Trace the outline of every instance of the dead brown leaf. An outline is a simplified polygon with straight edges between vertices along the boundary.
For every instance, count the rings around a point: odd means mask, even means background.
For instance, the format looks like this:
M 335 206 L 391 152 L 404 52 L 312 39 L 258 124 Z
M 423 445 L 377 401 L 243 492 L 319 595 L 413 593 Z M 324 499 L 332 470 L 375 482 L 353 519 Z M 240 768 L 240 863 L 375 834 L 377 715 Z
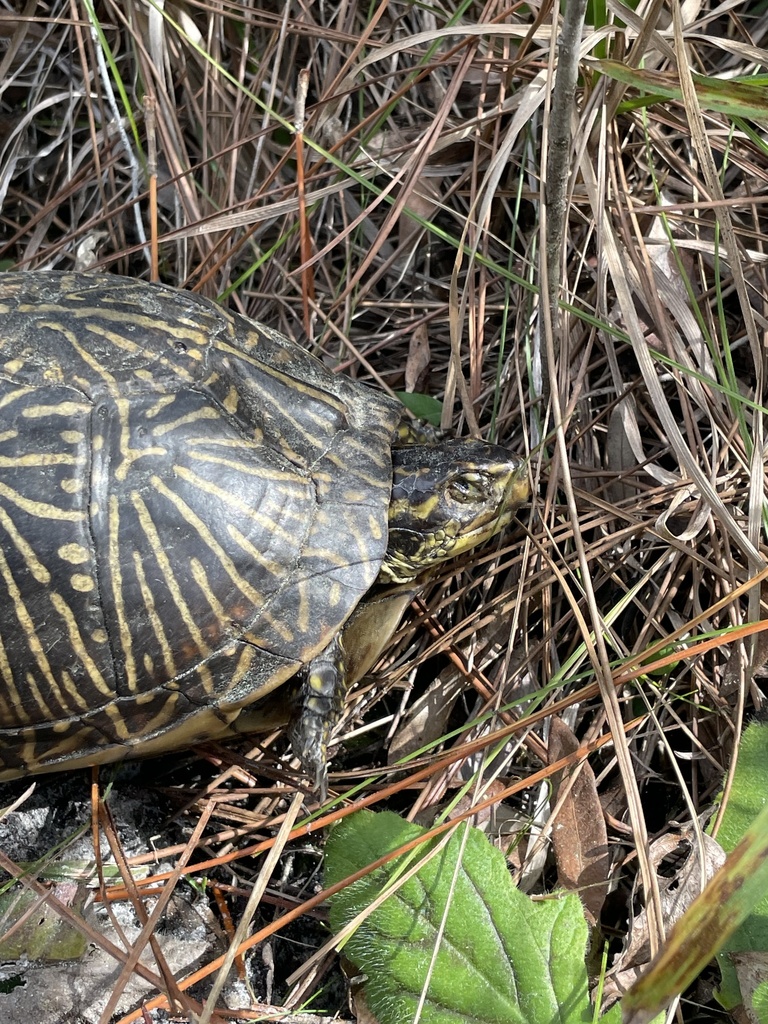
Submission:
M 559 773 L 554 782 L 554 796 L 556 801 L 562 792 L 565 797 L 553 825 L 552 840 L 558 871 L 558 881 L 564 888 L 578 891 L 588 917 L 593 925 L 597 921 L 607 892 L 610 863 L 607 841 L 607 831 L 592 769 L 586 761 L 579 766 L 578 775 L 574 780 L 569 773 Z M 571 729 L 559 718 L 552 718 L 549 739 L 549 756 L 553 762 L 578 749 L 579 743 Z
M 422 390 L 427 373 L 429 369 L 431 357 L 427 324 L 420 324 L 411 334 L 405 370 L 405 390 L 410 393 Z
M 664 925 L 666 932 L 681 917 L 724 861 L 726 856 L 719 844 L 707 834 L 701 836 L 705 861 L 703 873 L 694 830 L 689 826 L 679 832 L 666 834 L 651 844 L 650 853 L 651 865 L 657 873 Z M 605 982 L 604 997 L 608 1004 L 620 997 L 640 976 L 651 959 L 651 951 L 646 911 L 642 910 L 632 921 L 626 948 L 618 957 Z M 666 858 L 680 853 L 679 866 L 672 875 L 660 874 L 659 867 Z

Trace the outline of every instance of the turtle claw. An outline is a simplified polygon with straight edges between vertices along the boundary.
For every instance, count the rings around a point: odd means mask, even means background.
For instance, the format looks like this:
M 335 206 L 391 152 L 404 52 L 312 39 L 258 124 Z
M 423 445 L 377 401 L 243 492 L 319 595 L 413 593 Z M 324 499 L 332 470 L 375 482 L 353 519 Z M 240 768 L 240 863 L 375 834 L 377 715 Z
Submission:
M 292 751 L 299 759 L 304 770 L 309 778 L 313 780 L 312 792 L 319 794 L 321 800 L 324 800 L 327 793 L 327 741 L 331 727 L 322 714 L 302 706 L 290 725 L 289 732 Z
M 292 749 L 309 777 L 314 779 L 313 790 L 323 802 L 327 794 L 327 747 L 334 728 L 340 717 L 345 689 L 344 657 L 340 638 L 336 637 L 328 647 L 311 661 L 307 667 L 298 698 L 298 710 L 290 726 L 290 737 Z

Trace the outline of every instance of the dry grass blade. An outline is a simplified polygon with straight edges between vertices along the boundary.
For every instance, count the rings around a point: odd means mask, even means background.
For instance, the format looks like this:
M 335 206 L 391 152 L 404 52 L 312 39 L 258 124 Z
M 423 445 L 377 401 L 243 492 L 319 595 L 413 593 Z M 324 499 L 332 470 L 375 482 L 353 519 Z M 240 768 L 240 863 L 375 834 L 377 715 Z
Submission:
M 143 926 L 141 932 L 134 942 L 131 953 L 124 966 L 102 1015 L 102 1020 L 105 1024 L 112 1019 L 124 987 L 134 970 L 147 943 L 151 945 L 160 970 L 165 980 L 170 1004 L 188 1006 L 188 1000 L 182 996 L 154 938 L 155 931 L 182 875 L 183 870 L 202 836 L 214 807 L 212 800 L 200 817 L 189 843 L 177 862 L 175 869 L 163 888 L 163 892 L 150 913 L 146 912 L 129 867 L 119 847 L 119 840 L 105 804 L 99 801 L 99 816 L 106 829 L 110 844 L 121 871 L 122 876 Z
M 18 879 L 28 888 L 55 908 L 56 912 L 74 928 L 86 936 L 89 942 L 104 949 L 117 961 L 124 964 L 128 959 L 128 954 L 112 943 L 101 933 L 87 924 L 80 915 L 51 895 L 39 881 L 30 877 L 27 871 L 0 852 L 0 867 L 12 877 Z M 160 989 L 164 987 L 164 980 L 142 964 L 137 962 L 134 969 L 142 978 Z
M 229 971 L 245 939 L 259 901 L 281 854 L 303 802 L 302 797 L 298 794 L 294 799 L 272 849 L 263 866 L 260 883 L 254 886 L 236 931 L 229 950 L 223 962 L 218 976 L 209 995 L 204 1011 L 200 1018 L 200 1024 L 208 1024 L 214 1011 L 218 997 L 225 982 Z

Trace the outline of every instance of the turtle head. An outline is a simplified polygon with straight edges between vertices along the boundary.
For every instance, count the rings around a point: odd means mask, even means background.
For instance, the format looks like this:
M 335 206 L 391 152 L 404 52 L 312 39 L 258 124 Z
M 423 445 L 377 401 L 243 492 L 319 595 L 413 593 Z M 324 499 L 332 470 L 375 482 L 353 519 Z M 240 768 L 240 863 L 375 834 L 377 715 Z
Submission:
M 530 495 L 524 463 L 506 449 L 475 440 L 451 440 L 427 445 L 411 445 L 393 448 L 393 483 L 389 519 L 389 537 L 387 554 L 380 571 L 380 579 L 385 582 L 402 583 L 408 582 L 469 549 L 483 543 L 506 527 L 516 510 Z

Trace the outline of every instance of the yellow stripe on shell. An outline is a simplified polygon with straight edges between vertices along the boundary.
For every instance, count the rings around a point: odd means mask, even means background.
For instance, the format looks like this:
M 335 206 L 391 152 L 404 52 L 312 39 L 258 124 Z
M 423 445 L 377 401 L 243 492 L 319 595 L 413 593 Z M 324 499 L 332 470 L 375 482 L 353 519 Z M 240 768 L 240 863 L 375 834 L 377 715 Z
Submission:
M 91 409 L 90 404 L 73 401 L 63 401 L 53 404 L 41 404 L 25 406 L 21 413 L 22 417 L 29 419 L 50 419 L 55 416 L 70 417 L 81 416 L 89 413 Z
M 88 593 L 95 589 L 95 582 L 92 576 L 82 573 L 73 573 L 70 577 L 70 583 L 73 589 L 79 592 Z
M 304 396 L 334 410 L 346 418 L 346 404 L 325 390 L 299 380 L 290 370 L 290 356 L 288 356 L 288 368 L 285 372 L 272 365 L 268 364 L 244 351 L 216 338 L 213 343 L 216 350 L 231 356 L 254 367 L 258 373 L 263 373 L 284 386 L 291 393 Z M 265 392 L 263 397 L 279 407 L 281 414 L 285 414 L 285 410 L 278 400 Z M 323 417 L 313 417 L 319 425 L 324 426 Z
M 51 722 L 52 733 L 64 734 L 60 740 L 54 743 L 49 740 L 42 752 L 38 742 L 37 731 L 33 728 L 24 730 L 21 748 L 21 762 L 29 765 L 42 763 L 54 766 L 59 761 L 70 760 L 70 756 L 82 747 L 82 737 L 79 730 L 80 721 Z
M 27 642 L 28 647 L 39 670 L 51 689 L 54 699 L 62 709 L 66 707 L 60 687 L 52 672 L 50 665 L 36 632 L 36 627 L 22 598 L 20 589 L 14 578 L 4 553 L 0 547 L 0 574 L 4 581 L 16 615 Z M 31 678 L 32 683 L 30 690 L 44 718 L 51 718 L 51 709 L 43 699 L 31 673 L 27 672 L 27 683 Z
M 120 349 L 140 356 L 145 362 L 160 366 L 172 373 L 180 380 L 191 383 L 196 379 L 183 365 L 181 360 L 164 357 L 158 358 L 156 352 L 146 348 L 120 333 L 104 328 L 101 322 L 94 327 L 85 325 L 94 335 L 107 340 Z M 200 332 L 186 333 L 180 330 L 173 330 L 172 336 L 188 345 L 185 356 L 199 362 L 202 356 L 199 350 L 189 346 L 200 342 Z M 138 328 L 144 326 L 149 334 L 157 329 L 157 320 L 152 318 L 132 315 L 131 326 L 140 335 Z M 125 313 L 119 313 L 110 318 L 125 322 Z M 83 310 L 83 316 L 93 317 L 93 310 Z M 106 311 L 100 308 L 98 317 L 103 318 Z
M 239 393 L 233 385 L 229 390 L 222 403 L 225 410 L 231 415 L 236 413 L 240 399 Z
M 241 453 L 243 449 L 243 437 L 222 437 L 208 436 L 200 435 L 202 436 L 186 439 L 185 444 L 192 450 L 197 446 L 204 446 L 212 448 L 231 449 Z M 263 435 L 261 431 L 255 428 L 249 438 L 250 443 L 255 447 L 261 446 L 263 439 Z M 205 458 L 205 455 L 200 456 L 197 452 L 194 457 L 201 458 Z M 292 468 L 296 468 L 292 463 Z M 298 469 L 296 473 L 301 473 Z
M 284 577 L 285 573 L 285 566 L 265 557 L 261 551 L 254 545 L 232 524 L 227 524 L 227 531 L 231 537 L 246 554 L 261 568 L 276 578 Z
M 132 491 L 130 497 L 138 518 L 142 530 L 149 543 L 156 561 L 162 572 L 164 581 L 187 629 L 190 638 L 197 647 L 201 658 L 207 658 L 211 652 L 205 641 L 180 587 L 157 529 L 147 506 L 138 491 Z M 157 487 L 161 483 L 158 478 L 153 478 L 153 484 Z M 163 486 L 166 496 L 171 495 Z
M 60 465 L 73 466 L 85 466 L 86 460 L 83 455 L 60 453 L 56 454 L 52 453 L 35 452 L 13 457 L 0 456 L 0 468 L 41 467 L 47 467 Z
M 307 580 L 299 580 L 296 586 L 298 601 L 298 608 L 296 616 L 296 621 L 300 635 L 306 635 L 309 629 L 311 618 L 311 610 L 312 590 Z
M 298 406 L 302 397 L 315 402 L 334 412 L 346 421 L 347 408 L 345 403 L 328 392 L 301 381 L 288 369 L 284 372 L 249 355 L 241 349 L 235 348 L 217 339 L 214 343 L 216 349 L 254 366 L 259 373 L 263 373 L 285 387 L 295 397 L 291 400 Z M 314 412 L 310 403 L 303 406 L 301 418 L 291 416 L 289 408 L 276 396 L 270 395 L 268 389 L 263 389 L 260 394 L 260 400 L 264 405 L 274 408 L 281 420 L 290 425 L 290 429 L 284 429 L 276 440 L 282 451 L 288 452 L 298 458 L 298 454 L 290 447 L 285 439 L 287 434 L 292 432 L 302 439 L 309 450 L 323 447 L 316 434 L 303 425 L 306 420 L 313 421 L 319 429 L 319 437 L 324 437 L 327 431 L 327 423 L 323 416 Z
M 112 685 L 106 681 L 88 652 L 83 640 L 74 614 L 71 608 L 61 595 L 55 592 L 50 592 L 49 597 L 55 610 L 64 621 L 69 638 L 71 650 L 81 662 L 87 673 L 90 681 L 97 689 L 107 697 L 112 697 L 114 693 Z M 78 687 L 72 683 L 67 688 L 76 705 L 84 711 L 93 703 L 81 693 Z M 64 672 L 63 677 L 68 676 L 68 672 Z
M 35 326 L 39 328 L 46 328 L 64 336 L 71 347 L 96 376 L 110 386 L 113 391 L 115 386 L 115 377 L 104 366 L 102 362 L 95 357 L 80 344 L 76 333 L 64 327 L 59 320 L 51 321 L 39 320 Z
M 208 602 L 215 616 L 223 626 L 226 622 L 228 617 L 222 604 L 216 597 L 207 575 L 203 566 L 198 559 L 194 557 L 190 559 L 190 567 L 192 575 L 195 581 Z
M 361 458 L 365 464 L 371 463 L 380 469 L 391 464 L 391 452 L 389 435 L 378 429 L 376 433 L 382 445 L 379 450 L 370 448 L 371 442 L 364 443 L 355 436 L 351 435 L 345 439 L 346 454 L 342 456 L 337 453 L 329 453 L 329 457 L 333 464 L 343 472 L 348 473 L 351 466 L 354 467 L 354 454 L 359 452 Z M 364 481 L 367 489 L 371 487 L 378 489 L 391 487 L 391 479 L 388 473 L 387 477 L 376 476 L 372 477 L 357 470 L 355 474 L 355 479 Z
M 167 487 L 159 477 L 153 477 L 151 481 L 154 487 L 175 506 L 184 519 L 193 527 L 201 539 L 217 559 L 228 576 L 255 610 L 259 609 L 260 617 L 289 644 L 294 638 L 293 633 L 285 623 L 275 619 L 266 609 L 266 602 L 263 594 L 241 575 L 232 560 L 215 538 L 209 528 L 180 497 Z M 279 574 L 283 575 L 284 571 L 282 567 Z
M 157 612 L 154 594 L 147 582 L 141 558 L 138 552 L 134 550 L 133 555 L 134 568 L 146 611 L 160 650 L 166 675 L 170 679 L 175 678 L 177 672 L 172 645 L 169 643 L 161 616 Z M 136 681 L 130 689 L 135 693 L 137 688 Z
M 0 636 L 0 675 L 3 681 L 4 687 L 0 689 L 0 705 L 3 709 L 2 721 L 9 723 L 17 720 L 22 723 L 32 721 L 23 706 L 21 696 L 16 686 L 4 643 Z M 10 699 L 6 701 L 6 695 Z
M 40 717 L 46 720 L 55 715 L 57 709 L 51 707 L 48 702 L 44 700 L 36 679 L 32 673 L 28 671 L 25 675 L 24 685 L 25 693 L 31 695 L 40 713 Z M 62 711 L 65 707 L 57 684 L 54 691 L 55 695 L 55 699 Z
M 35 552 L 24 536 L 20 532 L 10 516 L 4 508 L 0 507 L 0 524 L 6 531 L 12 542 L 23 558 L 30 573 L 37 582 L 45 586 L 50 585 L 51 577 L 49 569 L 39 560 Z
M 198 409 L 182 415 L 173 421 L 167 422 L 152 428 L 152 433 L 153 437 L 161 437 L 181 427 L 185 427 L 192 423 L 208 420 L 221 420 L 220 412 L 210 406 L 203 406 Z
M 303 498 L 307 488 L 308 477 L 301 475 L 298 471 L 289 474 L 284 470 L 274 469 L 261 465 L 255 465 L 192 450 L 189 454 L 190 459 L 206 464 L 219 465 L 238 474 L 248 475 L 258 480 L 273 481 L 280 485 L 280 489 L 284 492 L 293 488 L 298 497 Z M 219 442 L 209 442 L 207 438 L 189 440 L 189 444 L 206 444 Z M 243 441 L 239 439 L 233 442 L 232 447 L 237 451 L 242 450 Z
M 0 398 L 0 410 L 1 410 L 11 405 L 15 402 L 24 398 L 28 398 L 32 390 L 30 387 L 22 386 Z
M 111 721 L 116 736 L 119 742 L 127 743 L 132 737 L 127 727 L 127 717 L 122 709 L 117 706 L 114 701 L 104 707 L 103 711 Z M 170 702 L 172 696 L 169 693 L 168 702 Z M 142 729 L 143 734 L 148 730 Z M 162 708 L 165 709 L 165 703 Z
M 260 531 L 268 531 L 273 535 L 292 545 L 295 541 L 295 534 L 283 528 L 282 523 L 277 523 L 271 518 L 253 508 L 235 494 L 211 482 L 180 465 L 174 465 L 173 469 L 176 476 L 192 486 L 219 499 L 223 502 L 237 509 L 244 517 L 253 521 Z M 300 525 L 303 521 L 303 516 L 293 515 L 289 518 Z M 160 477 L 152 477 L 153 483 L 161 484 Z M 288 517 L 283 509 L 284 522 Z M 195 516 L 196 522 L 203 523 L 199 518 Z M 307 486 L 302 482 L 303 489 Z
M 176 401 L 177 397 L 175 394 L 168 394 L 159 396 L 153 406 L 145 411 L 144 414 L 147 419 L 151 419 L 163 412 L 166 407 L 172 404 Z
M 226 682 L 226 687 L 221 696 L 224 698 L 229 691 L 236 690 L 241 681 L 245 678 L 255 659 L 261 653 L 256 648 L 247 644 L 241 644 L 239 656 L 236 664 L 233 670 L 228 674 Z M 253 699 L 260 695 L 254 692 Z
M 223 606 L 216 597 L 202 565 L 196 558 L 191 558 L 190 566 L 193 577 L 207 600 L 218 623 L 220 635 L 225 633 L 230 624 L 228 616 Z M 214 686 L 208 688 L 204 679 L 203 684 L 208 694 L 212 696 L 214 692 Z M 230 679 L 227 688 L 235 684 Z
M 72 522 L 83 522 L 85 518 L 85 513 L 79 510 L 65 509 L 43 502 L 34 501 L 25 497 L 15 490 L 0 481 L 0 497 L 31 515 L 38 518 Z

